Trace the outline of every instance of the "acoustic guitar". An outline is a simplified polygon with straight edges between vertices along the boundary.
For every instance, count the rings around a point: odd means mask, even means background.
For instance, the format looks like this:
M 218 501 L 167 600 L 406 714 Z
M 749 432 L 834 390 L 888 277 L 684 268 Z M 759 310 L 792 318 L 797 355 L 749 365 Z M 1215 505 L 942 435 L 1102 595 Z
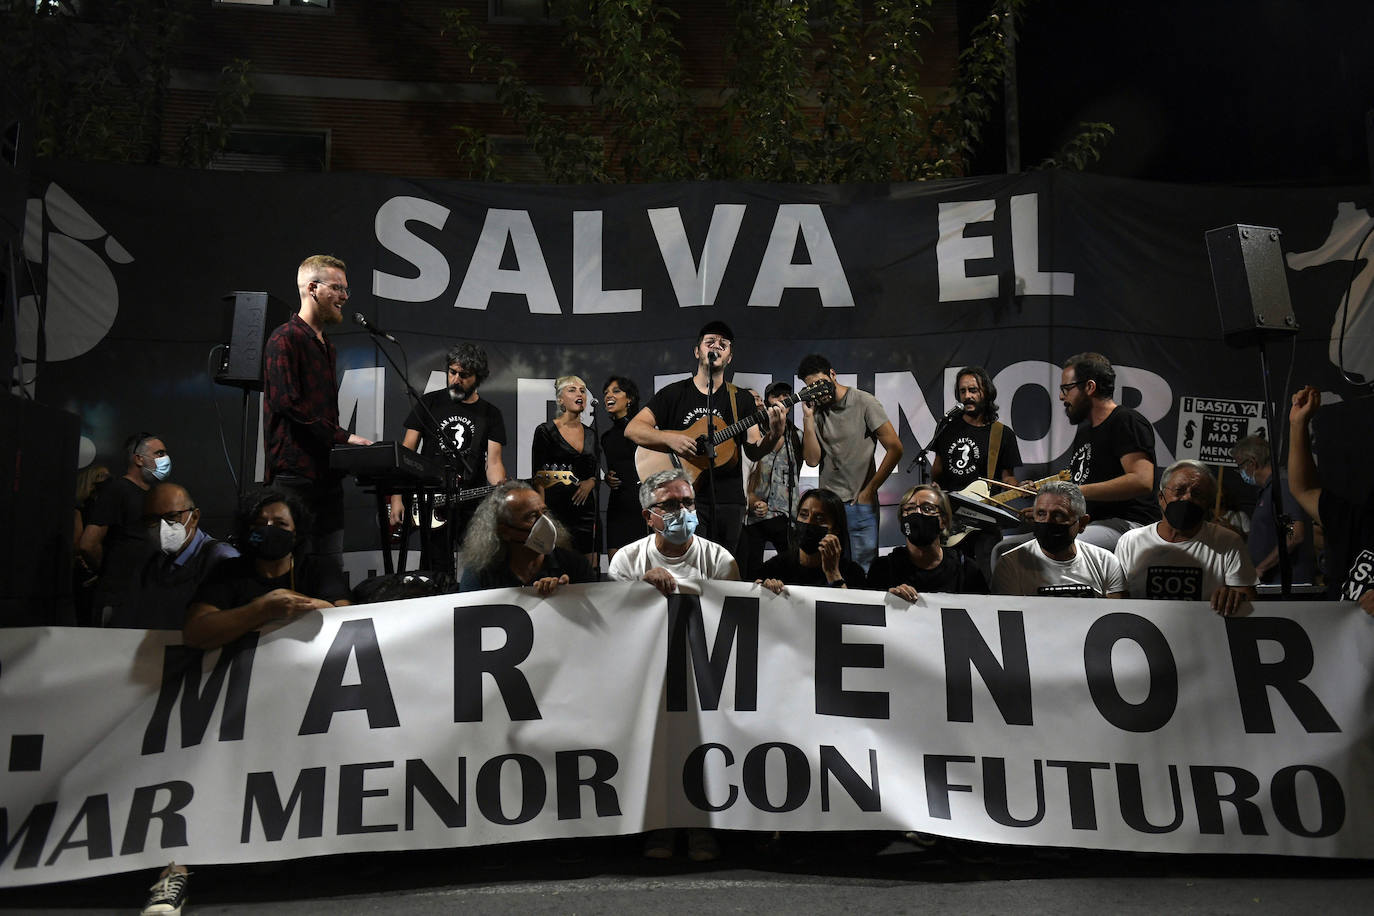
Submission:
M 683 470 L 693 485 L 699 475 L 709 467 L 724 467 L 739 461 L 735 437 L 755 425 L 766 426 L 768 422 L 768 412 L 766 408 L 728 425 L 723 418 L 715 415 L 703 416 L 682 432 L 695 440 L 697 455 L 685 459 L 675 453 L 640 447 L 636 449 L 635 464 L 641 481 L 660 471 L 677 468 Z M 822 379 L 778 402 L 787 410 L 800 401 L 821 405 L 828 403 L 834 398 L 834 384 L 827 379 Z M 710 446 L 715 446 L 715 461 L 707 457 Z

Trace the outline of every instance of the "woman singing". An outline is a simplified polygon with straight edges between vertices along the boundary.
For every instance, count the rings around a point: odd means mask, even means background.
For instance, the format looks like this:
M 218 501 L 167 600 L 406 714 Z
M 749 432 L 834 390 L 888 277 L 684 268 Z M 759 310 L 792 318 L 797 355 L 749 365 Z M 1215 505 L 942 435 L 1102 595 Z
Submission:
M 630 418 L 641 407 L 638 387 L 632 379 L 613 375 L 603 385 L 603 402 L 612 419 L 612 428 L 600 436 L 607 471 L 606 480 L 609 490 L 605 528 L 608 559 L 613 558 L 619 548 L 649 534 L 643 519 L 638 493 L 639 480 L 635 464 L 635 445 L 625 437 L 624 430 Z
M 531 452 L 535 484 L 540 490 L 548 508 L 571 534 L 575 549 L 585 555 L 588 562 L 595 568 L 597 561 L 595 541 L 596 502 L 592 495 L 598 470 L 594 435 L 580 420 L 588 400 L 585 382 L 576 375 L 557 378 L 555 385 L 558 416 L 536 427 Z

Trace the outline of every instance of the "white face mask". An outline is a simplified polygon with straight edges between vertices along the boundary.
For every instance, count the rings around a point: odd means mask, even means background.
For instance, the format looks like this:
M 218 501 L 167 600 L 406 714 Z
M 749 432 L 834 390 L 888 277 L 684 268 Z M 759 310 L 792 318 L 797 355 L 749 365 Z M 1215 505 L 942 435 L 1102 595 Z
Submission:
M 164 519 L 159 521 L 159 534 L 160 548 L 164 554 L 171 556 L 176 554 L 184 545 L 189 537 L 189 533 L 185 525 L 181 523 L 169 523 Z
M 556 545 L 557 535 L 557 528 L 547 515 L 540 515 L 525 540 L 525 546 L 539 554 L 546 555 L 551 554 Z

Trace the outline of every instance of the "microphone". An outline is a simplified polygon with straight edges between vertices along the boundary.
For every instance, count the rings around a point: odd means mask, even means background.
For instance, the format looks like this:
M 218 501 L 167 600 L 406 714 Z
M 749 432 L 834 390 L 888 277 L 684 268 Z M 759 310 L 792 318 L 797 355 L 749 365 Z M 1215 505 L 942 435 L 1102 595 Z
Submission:
M 708 350 L 708 354 L 707 358 L 709 363 L 713 365 L 718 362 L 719 358 L 719 353 L 713 350 Z
M 354 322 L 365 330 L 370 334 L 382 337 L 394 343 L 400 344 L 395 337 L 369 321 L 361 312 L 356 312 L 354 316 Z
M 950 409 L 944 416 L 944 420 L 952 420 L 957 418 L 963 414 L 965 409 L 962 405 L 957 405 Z
M 595 406 L 600 406 L 600 401 L 593 395 L 587 393 L 586 398 L 589 404 Z

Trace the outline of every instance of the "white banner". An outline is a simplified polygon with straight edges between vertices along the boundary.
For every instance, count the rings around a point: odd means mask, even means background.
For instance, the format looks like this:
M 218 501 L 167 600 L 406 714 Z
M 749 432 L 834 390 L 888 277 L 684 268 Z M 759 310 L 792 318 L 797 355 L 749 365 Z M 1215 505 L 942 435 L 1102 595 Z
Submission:
M 645 584 L 567 586 L 550 601 L 513 589 L 329 610 L 212 653 L 186 649 L 172 633 L 38 628 L 0 631 L 0 740 L 9 746 L 0 802 L 0 886 L 39 883 L 183 863 L 233 863 L 359 851 L 462 846 L 556 837 L 625 834 L 668 825 L 775 830 L 910 830 L 996 842 L 1184 853 L 1206 852 L 1374 858 L 1373 621 L 1349 603 L 1265 603 L 1250 617 L 1222 620 L 1198 603 L 925 595 L 914 607 L 879 593 L 796 588 L 780 598 L 749 584 L 710 583 L 701 598 L 665 599 Z

